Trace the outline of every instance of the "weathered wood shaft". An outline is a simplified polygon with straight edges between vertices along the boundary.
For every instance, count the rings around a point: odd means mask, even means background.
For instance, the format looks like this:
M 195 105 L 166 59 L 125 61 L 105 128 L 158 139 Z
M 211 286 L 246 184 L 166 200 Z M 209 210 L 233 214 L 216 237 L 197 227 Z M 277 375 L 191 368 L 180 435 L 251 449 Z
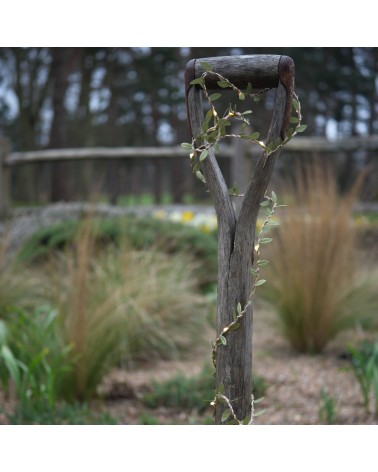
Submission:
M 224 328 L 232 322 L 232 314 L 239 302 L 243 308 L 247 305 L 252 289 L 252 276 L 250 270 L 253 262 L 255 230 L 260 204 L 263 199 L 277 158 L 281 148 L 267 157 L 264 152 L 260 156 L 255 168 L 241 206 L 239 217 L 237 219 L 224 179 L 211 148 L 208 157 L 202 162 L 201 169 L 206 179 L 207 185 L 213 200 L 218 220 L 218 282 L 216 335 L 219 336 Z M 222 383 L 225 388 L 225 394 L 231 402 L 237 417 L 242 420 L 250 413 L 251 401 L 252 353 L 252 306 L 249 306 L 241 322 L 240 329 L 227 333 L 227 345 L 217 347 L 216 376 L 217 387 Z M 276 104 L 267 140 L 268 143 L 281 137 L 283 124 L 287 116 L 288 87 L 279 82 L 277 86 Z M 200 133 L 203 115 L 200 89 L 191 86 L 187 91 L 187 99 L 189 123 L 194 137 Z M 216 403 L 215 424 L 221 424 L 221 416 L 225 408 L 224 404 Z M 293 81 L 293 64 L 285 57 L 285 65 L 292 69 L 290 73 Z M 275 76 L 279 74 L 279 60 L 274 59 L 276 69 Z M 202 60 L 213 65 L 208 58 Z

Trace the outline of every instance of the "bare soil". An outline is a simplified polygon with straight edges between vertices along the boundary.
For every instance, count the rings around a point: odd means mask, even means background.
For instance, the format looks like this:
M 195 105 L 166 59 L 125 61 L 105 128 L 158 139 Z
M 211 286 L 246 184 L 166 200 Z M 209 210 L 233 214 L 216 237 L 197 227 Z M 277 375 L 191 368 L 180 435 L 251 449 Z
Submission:
M 307 425 L 326 424 L 327 420 L 320 418 L 319 411 L 322 404 L 320 394 L 323 388 L 333 400 L 335 416 L 334 424 L 345 425 L 373 425 L 378 423 L 372 409 L 368 414 L 365 410 L 359 386 L 350 368 L 350 363 L 345 357 L 347 343 L 355 344 L 367 335 L 357 329 L 339 335 L 321 355 L 307 355 L 295 353 L 281 334 L 273 313 L 265 308 L 258 308 L 255 313 L 254 336 L 254 372 L 265 379 L 267 387 L 264 401 L 259 406 L 267 411 L 255 419 L 255 424 L 278 425 Z M 150 390 L 152 380 L 166 380 L 179 372 L 189 375 L 197 374 L 209 360 L 210 349 L 208 345 L 196 353 L 191 360 L 176 362 L 158 362 L 152 366 L 129 372 L 114 370 L 105 381 L 103 388 L 113 398 L 106 401 L 106 410 L 122 424 L 142 424 L 146 416 L 151 417 L 159 424 L 211 424 L 212 409 L 210 409 L 201 417 L 194 411 L 179 411 L 164 407 L 149 409 L 144 406 L 140 399 L 144 392 Z

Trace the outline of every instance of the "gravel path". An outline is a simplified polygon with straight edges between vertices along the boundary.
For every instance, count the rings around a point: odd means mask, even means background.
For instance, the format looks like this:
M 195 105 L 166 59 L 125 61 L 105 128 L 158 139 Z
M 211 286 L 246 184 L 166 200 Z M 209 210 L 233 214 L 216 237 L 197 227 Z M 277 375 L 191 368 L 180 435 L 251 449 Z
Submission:
M 311 425 L 324 424 L 319 417 L 320 393 L 323 388 L 334 401 L 336 417 L 334 424 L 349 425 L 371 425 L 378 424 L 373 412 L 366 413 L 362 402 L 362 398 L 357 381 L 349 368 L 349 362 L 342 358 L 346 346 L 349 342 L 354 343 L 361 337 L 360 333 L 352 331 L 339 336 L 321 355 L 299 355 L 292 351 L 290 347 L 280 333 L 273 313 L 265 308 L 256 310 L 254 333 L 254 368 L 256 373 L 265 379 L 267 386 L 264 402 L 258 408 L 266 408 L 266 412 L 254 420 L 257 425 Z M 208 359 L 209 352 L 204 350 L 196 354 L 193 360 L 186 362 L 161 362 L 150 368 L 132 372 L 114 371 L 107 380 L 107 387 L 118 393 L 124 392 L 130 398 L 113 400 L 106 403 L 107 410 L 121 422 L 125 424 L 138 424 L 142 415 L 147 413 L 157 419 L 160 424 L 201 424 L 201 420 L 195 412 L 179 412 L 163 407 L 152 410 L 147 409 L 137 398 L 148 388 L 152 380 L 165 380 L 179 371 L 187 375 L 197 374 Z M 207 414 L 207 418 L 212 414 L 210 408 Z

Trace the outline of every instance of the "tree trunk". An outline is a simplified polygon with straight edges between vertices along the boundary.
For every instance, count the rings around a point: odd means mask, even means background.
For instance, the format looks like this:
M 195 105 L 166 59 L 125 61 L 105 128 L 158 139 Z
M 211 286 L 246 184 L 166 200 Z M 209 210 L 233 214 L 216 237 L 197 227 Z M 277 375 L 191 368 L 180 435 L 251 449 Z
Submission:
M 50 132 L 50 137 L 49 148 L 63 148 L 65 145 L 65 115 L 64 100 L 67 86 L 66 55 L 66 48 L 52 48 L 52 59 L 51 70 L 54 86 L 52 98 L 52 106 L 54 115 Z M 51 201 L 56 202 L 62 200 L 67 200 L 69 195 L 67 164 L 63 162 L 56 162 L 52 168 L 52 178 Z

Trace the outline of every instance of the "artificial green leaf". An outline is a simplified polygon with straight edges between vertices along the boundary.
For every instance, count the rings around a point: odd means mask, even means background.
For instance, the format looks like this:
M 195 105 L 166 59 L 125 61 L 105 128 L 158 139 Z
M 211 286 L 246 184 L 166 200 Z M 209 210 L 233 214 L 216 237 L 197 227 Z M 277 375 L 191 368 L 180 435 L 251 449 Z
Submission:
M 200 171 L 196 171 L 196 174 L 195 174 L 199 180 L 200 180 L 204 183 L 206 183 L 205 177 L 204 176 Z
M 272 238 L 262 238 L 260 241 L 261 244 L 267 244 L 271 242 L 272 240 Z
M 239 329 L 240 325 L 240 323 L 236 322 L 238 323 L 235 323 L 231 325 L 230 325 L 229 329 L 230 331 L 234 331 L 238 329 Z
M 221 422 L 225 422 L 231 415 L 232 414 L 230 409 L 229 408 L 225 410 L 222 414 L 221 418 Z
M 303 132 L 307 129 L 307 125 L 303 124 L 305 125 L 300 125 L 300 126 L 296 128 L 296 132 L 299 133 Z
M 212 67 L 209 63 L 205 62 L 201 62 L 200 64 L 203 69 L 207 72 L 211 72 L 212 71 Z
M 270 201 L 269 200 L 265 200 L 261 202 L 260 205 L 261 207 L 265 207 L 270 205 Z
M 200 154 L 199 160 L 202 161 L 207 157 L 209 152 L 208 151 L 206 148 L 203 152 L 202 150 L 201 156 Z
M 224 389 L 224 385 L 222 382 L 220 385 L 219 383 L 218 389 L 218 393 L 224 394 L 225 388 Z
M 199 160 L 193 167 L 193 172 L 195 173 L 200 170 L 200 165 Z
M 277 203 L 277 197 L 274 191 L 273 190 L 271 194 L 271 198 L 273 202 L 273 203 Z
M 267 265 L 268 263 L 269 265 L 269 261 L 267 260 L 261 260 L 257 262 L 257 264 L 259 267 L 263 267 Z
M 242 308 L 240 302 L 237 304 L 237 311 L 239 315 L 242 311 Z
M 208 124 L 209 123 L 213 116 L 213 110 L 211 109 L 206 113 L 205 120 Z
M 239 93 L 238 97 L 240 101 L 241 100 L 245 100 L 245 94 L 243 93 Z
M 257 417 L 261 415 L 266 412 L 266 409 L 263 409 L 256 413 L 254 413 L 254 417 Z
M 252 85 L 249 81 L 247 86 L 246 93 L 248 95 L 250 95 L 252 93 L 253 87 L 252 89 Z
M 277 221 L 270 221 L 266 224 L 269 226 L 278 226 L 281 224 Z
M 220 98 L 221 96 L 221 94 L 219 93 L 214 93 L 209 96 L 209 100 L 213 102 L 214 101 Z
M 191 85 L 201 85 L 203 88 L 204 84 L 204 80 L 201 76 L 200 78 L 195 79 L 190 82 Z
M 299 109 L 299 104 L 298 102 L 294 97 L 292 103 L 293 103 L 293 107 L 297 110 Z
M 254 95 L 253 98 L 254 102 L 258 103 L 260 101 L 261 97 L 258 95 Z
M 244 111 L 241 115 L 246 115 L 254 113 L 252 111 L 252 110 L 248 110 Z
M 266 148 L 266 152 L 269 153 L 273 148 L 274 143 L 272 141 Z
M 243 421 L 243 425 L 248 425 L 251 418 L 251 416 L 249 415 L 245 417 Z
M 229 88 L 230 86 L 230 85 L 227 81 L 221 80 L 222 81 L 218 81 L 217 83 L 220 88 Z
M 238 420 L 237 419 L 233 419 L 226 424 L 228 425 L 238 425 L 240 424 Z
M 220 341 L 222 344 L 223 345 L 227 345 L 227 341 L 225 337 L 221 335 L 219 337 Z
M 225 127 L 231 126 L 231 125 L 230 121 L 224 118 L 223 118 L 219 120 L 219 124 Z
M 299 121 L 299 119 L 298 118 L 293 116 L 293 117 L 290 118 L 290 123 L 298 123 Z
M 264 399 L 266 397 L 261 397 L 259 398 L 254 400 L 254 404 L 256 404 L 261 403 Z
M 218 131 L 216 130 L 212 132 L 208 135 L 208 140 L 211 142 L 217 141 L 216 140 L 218 136 Z
M 254 132 L 251 136 L 252 141 L 253 140 L 257 140 L 260 136 L 260 133 L 258 132 Z
M 294 132 L 294 129 L 292 128 L 290 128 L 287 133 L 287 137 L 289 140 L 292 136 Z
M 181 143 L 181 146 L 183 149 L 190 150 L 192 149 L 192 144 L 188 143 Z
M 256 288 L 258 286 L 264 285 L 262 284 L 266 283 L 266 280 L 265 279 L 262 279 L 258 280 L 255 284 Z

